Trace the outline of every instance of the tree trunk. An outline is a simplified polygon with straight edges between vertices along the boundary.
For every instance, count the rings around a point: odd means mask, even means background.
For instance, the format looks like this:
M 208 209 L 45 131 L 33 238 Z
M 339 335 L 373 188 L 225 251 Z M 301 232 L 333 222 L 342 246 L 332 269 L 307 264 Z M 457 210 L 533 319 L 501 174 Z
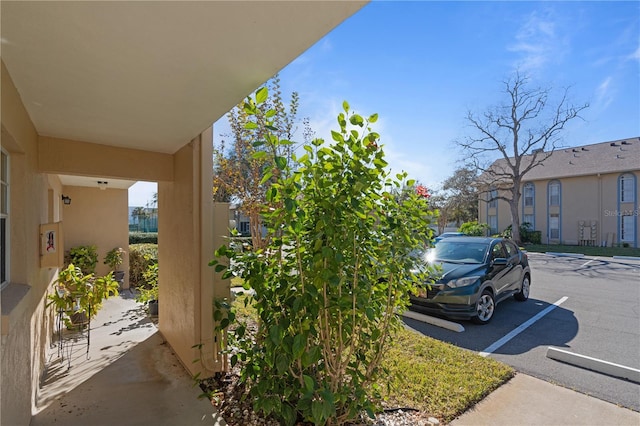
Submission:
M 512 196 L 509 202 L 512 220 L 512 239 L 516 244 L 521 245 L 520 237 L 520 221 L 518 208 L 520 199 L 519 183 L 516 184 L 512 190 Z

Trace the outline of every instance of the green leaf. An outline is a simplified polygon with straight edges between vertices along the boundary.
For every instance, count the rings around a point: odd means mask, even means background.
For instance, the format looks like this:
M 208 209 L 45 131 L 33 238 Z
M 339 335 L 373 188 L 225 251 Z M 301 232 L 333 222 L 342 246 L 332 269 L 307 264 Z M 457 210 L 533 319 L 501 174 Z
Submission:
M 255 122 L 249 121 L 246 124 L 245 122 L 244 128 L 248 130 L 253 130 L 258 128 L 258 126 Z
M 307 375 L 303 375 L 303 380 L 305 385 L 305 389 L 309 392 L 311 392 L 313 391 L 315 387 L 313 378 Z
M 364 122 L 363 118 L 359 115 L 355 114 L 356 115 L 352 115 L 349 120 L 352 125 L 357 125 L 361 127 L 363 126 Z
M 267 152 L 263 151 L 257 151 L 252 154 L 252 156 L 253 158 L 258 160 L 263 159 L 267 157 Z
M 273 177 L 273 174 L 269 169 L 264 175 L 261 180 L 260 182 L 261 186 L 263 184 Z
M 286 210 L 290 212 L 294 210 L 296 205 L 295 201 L 294 200 L 290 198 L 286 198 L 284 201 L 285 207 Z
M 369 122 L 371 123 L 375 123 L 378 119 L 378 115 L 377 113 L 373 113 L 368 119 Z
M 311 408 L 312 416 L 313 420 L 316 425 L 324 424 L 323 417 L 323 402 L 320 400 L 313 400 L 312 403 Z
M 280 156 L 276 156 L 275 159 L 275 163 L 278 168 L 278 169 L 283 170 L 286 168 L 287 164 L 287 159 L 284 157 Z
M 338 142 L 343 142 L 344 140 L 342 135 L 338 132 L 332 130 L 331 132 L 332 138 L 333 139 Z
M 269 332 L 269 336 L 271 340 L 275 345 L 279 345 L 281 341 L 281 329 L 279 325 L 274 325 L 270 327 Z
M 276 115 L 276 110 L 274 109 L 270 109 L 265 113 L 265 117 L 270 118 Z
M 266 101 L 268 97 L 268 89 L 265 87 L 261 87 L 256 93 L 256 104 L 260 104 Z
M 215 272 L 219 272 L 218 273 L 223 271 L 227 268 L 226 265 L 218 264 L 215 267 Z
M 277 355 L 276 362 L 276 368 L 279 374 L 283 374 L 288 370 L 289 362 L 288 358 L 287 358 L 286 354 L 285 354 L 281 352 Z
M 294 338 L 292 350 L 293 352 L 293 357 L 297 359 L 300 358 L 305 349 L 305 342 L 306 340 L 304 335 L 300 334 L 299 334 L 294 337 Z
M 223 318 L 220 322 L 220 326 L 219 324 L 220 329 L 225 329 L 229 326 L 230 322 L 228 318 Z
M 350 107 L 347 101 L 345 101 L 347 100 L 343 101 L 343 108 L 345 112 L 348 112 L 349 111 L 349 107 Z

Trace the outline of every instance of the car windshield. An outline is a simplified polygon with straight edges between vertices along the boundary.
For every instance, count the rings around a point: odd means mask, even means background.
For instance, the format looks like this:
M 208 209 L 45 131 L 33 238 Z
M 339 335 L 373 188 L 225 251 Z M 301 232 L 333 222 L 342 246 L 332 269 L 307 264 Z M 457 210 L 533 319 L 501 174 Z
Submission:
M 457 241 L 453 239 L 445 239 L 440 242 L 432 249 L 428 255 L 428 260 L 449 262 L 452 263 L 459 263 L 478 264 L 484 261 L 486 252 L 489 246 L 489 243 Z

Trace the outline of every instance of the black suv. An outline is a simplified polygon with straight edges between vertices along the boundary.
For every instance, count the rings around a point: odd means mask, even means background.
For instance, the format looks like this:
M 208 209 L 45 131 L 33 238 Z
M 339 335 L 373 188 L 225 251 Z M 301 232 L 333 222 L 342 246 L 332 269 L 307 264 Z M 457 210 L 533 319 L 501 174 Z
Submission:
M 512 295 L 519 301 L 526 301 L 529 296 L 531 276 L 527 255 L 518 248 L 516 244 L 507 239 L 501 238 L 469 237 L 450 237 L 442 240 L 433 248 L 424 253 L 427 262 L 442 266 L 442 275 L 435 283 L 426 288 L 417 296 L 411 296 L 410 310 L 431 314 L 439 314 L 455 319 L 471 319 L 478 324 L 486 324 L 491 320 L 497 303 Z

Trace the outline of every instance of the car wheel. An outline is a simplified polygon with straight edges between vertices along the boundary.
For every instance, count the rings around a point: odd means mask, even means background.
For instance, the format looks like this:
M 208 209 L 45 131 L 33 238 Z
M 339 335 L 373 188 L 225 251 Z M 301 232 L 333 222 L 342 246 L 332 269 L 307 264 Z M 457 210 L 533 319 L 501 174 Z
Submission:
M 525 301 L 529 298 L 530 286 L 530 278 L 528 274 L 525 274 L 522 281 L 521 286 L 520 292 L 516 293 L 513 297 L 518 301 Z
M 494 313 L 495 307 L 495 300 L 490 290 L 484 290 L 482 294 L 476 303 L 476 315 L 473 319 L 474 322 L 481 325 L 486 324 L 492 319 Z

